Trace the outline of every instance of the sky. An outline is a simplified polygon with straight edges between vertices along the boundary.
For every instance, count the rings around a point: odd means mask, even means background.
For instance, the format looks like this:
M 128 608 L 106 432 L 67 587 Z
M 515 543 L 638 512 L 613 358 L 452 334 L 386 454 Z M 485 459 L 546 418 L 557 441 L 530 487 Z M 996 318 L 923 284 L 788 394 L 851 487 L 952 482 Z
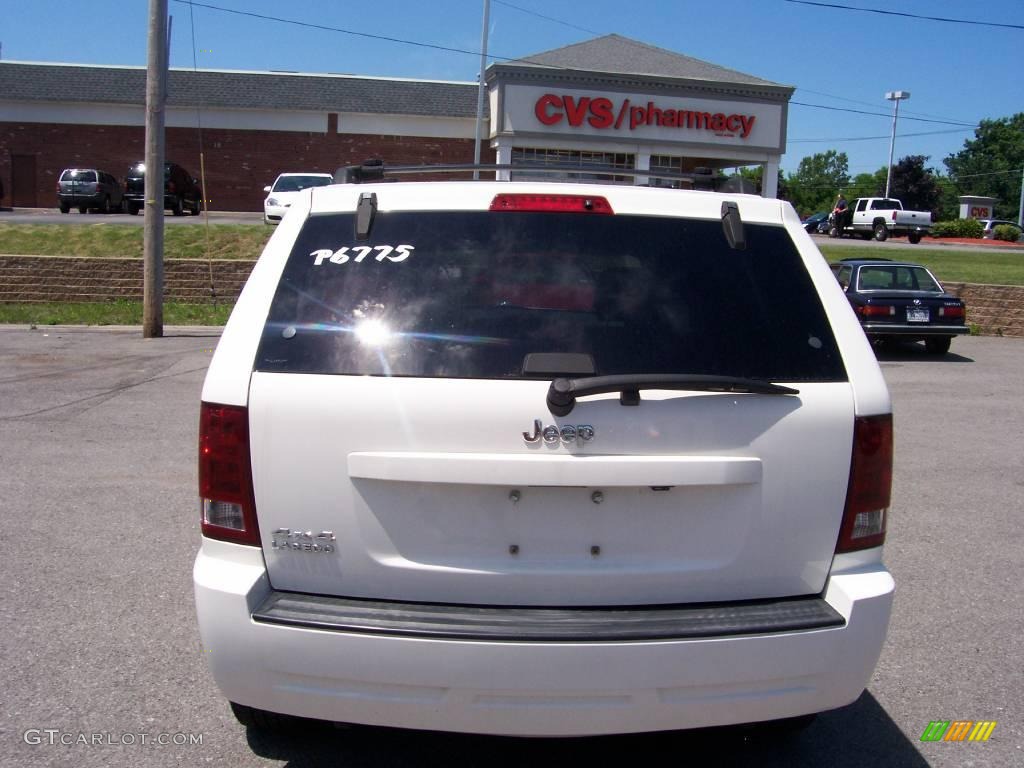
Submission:
M 848 153 L 850 176 L 883 168 L 888 160 L 893 103 L 885 100 L 886 91 L 907 90 L 912 96 L 900 105 L 894 160 L 909 155 L 929 155 L 927 165 L 945 173 L 944 158 L 962 149 L 978 121 L 1024 113 L 1024 0 L 830 0 L 827 4 L 954 19 L 969 23 L 953 23 L 829 7 L 786 0 L 490 0 L 489 62 L 518 58 L 613 33 L 796 88 L 790 103 L 784 172 L 794 173 L 803 157 L 831 149 Z M 171 67 L 344 73 L 373 76 L 475 81 L 478 72 L 484 0 L 292 0 L 196 0 L 206 6 L 169 0 L 172 23 Z M 32 1 L 0 0 L 0 55 L 5 60 L 145 66 L 148 0 Z M 454 52 L 214 10 L 210 6 L 465 51 Z

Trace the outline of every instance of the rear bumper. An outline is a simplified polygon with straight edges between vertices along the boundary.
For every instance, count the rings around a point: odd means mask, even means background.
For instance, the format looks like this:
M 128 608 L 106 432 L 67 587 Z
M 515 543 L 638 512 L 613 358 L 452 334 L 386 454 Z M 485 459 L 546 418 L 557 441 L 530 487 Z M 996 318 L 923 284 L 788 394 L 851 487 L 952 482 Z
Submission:
M 819 628 L 770 630 L 757 634 L 728 634 L 621 641 L 453 639 L 419 634 L 388 634 L 367 629 L 316 628 L 266 620 L 268 600 L 273 594 L 259 549 L 205 540 L 193 572 L 201 636 L 213 676 L 227 699 L 261 709 L 319 719 L 423 729 L 526 736 L 565 736 L 681 729 L 776 719 L 832 709 L 855 701 L 867 684 L 884 642 L 892 602 L 893 580 L 881 564 L 864 565 L 831 576 L 823 597 L 829 611 L 842 620 Z
M 259 623 L 352 633 L 469 641 L 550 642 L 586 643 L 692 639 L 800 631 L 844 626 L 844 618 L 823 599 L 816 597 L 746 601 L 738 603 L 600 608 L 530 608 L 387 602 L 272 591 L 251 615 Z
M 934 325 L 904 324 L 868 323 L 861 326 L 868 336 L 909 336 L 921 338 L 933 336 L 952 336 L 969 334 L 970 328 L 965 325 Z
M 195 203 L 185 196 L 165 192 L 164 199 L 164 210 L 173 209 L 178 201 L 185 207 L 193 206 Z M 128 204 L 136 206 L 140 208 L 144 207 L 145 202 L 145 198 L 144 194 L 132 192 L 126 192 L 123 196 L 124 201 Z
M 60 204 L 73 207 L 80 206 L 88 206 L 92 207 L 100 205 L 106 195 L 102 191 L 94 194 L 59 193 L 58 198 Z

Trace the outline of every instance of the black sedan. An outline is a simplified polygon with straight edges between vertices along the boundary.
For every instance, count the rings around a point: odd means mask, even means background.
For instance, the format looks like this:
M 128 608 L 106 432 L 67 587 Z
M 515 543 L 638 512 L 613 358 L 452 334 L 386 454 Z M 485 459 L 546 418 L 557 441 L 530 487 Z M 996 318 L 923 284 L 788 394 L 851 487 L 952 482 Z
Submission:
M 927 268 L 918 264 L 880 259 L 845 259 L 830 266 L 844 290 L 869 340 L 880 342 L 895 338 L 911 341 L 924 341 L 928 353 L 941 355 L 948 352 L 953 336 L 970 333 L 965 321 L 965 306 L 962 300 L 946 291 Z
M 810 234 L 819 233 L 826 233 L 828 230 L 828 220 L 829 214 L 825 212 L 818 212 L 804 219 L 801 223 L 805 230 Z

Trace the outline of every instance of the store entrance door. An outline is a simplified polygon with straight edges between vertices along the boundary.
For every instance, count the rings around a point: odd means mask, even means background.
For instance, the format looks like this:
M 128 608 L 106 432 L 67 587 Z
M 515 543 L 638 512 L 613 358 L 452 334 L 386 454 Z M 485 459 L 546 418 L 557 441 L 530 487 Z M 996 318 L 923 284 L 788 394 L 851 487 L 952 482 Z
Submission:
M 36 179 L 36 155 L 11 155 L 11 206 L 16 207 L 24 207 L 31 208 L 38 207 Z

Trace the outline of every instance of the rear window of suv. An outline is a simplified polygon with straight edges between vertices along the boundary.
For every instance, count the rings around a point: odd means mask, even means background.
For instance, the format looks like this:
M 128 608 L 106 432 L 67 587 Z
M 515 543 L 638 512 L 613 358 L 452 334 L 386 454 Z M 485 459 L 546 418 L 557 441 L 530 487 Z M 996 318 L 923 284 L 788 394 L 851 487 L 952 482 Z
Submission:
M 846 381 L 846 374 L 831 330 L 811 280 L 791 239 L 782 227 L 746 224 L 747 250 L 730 250 L 719 222 L 647 216 L 472 211 L 468 212 L 378 212 L 368 241 L 356 240 L 353 214 L 314 215 L 307 219 L 295 242 L 272 302 L 255 364 L 256 370 L 270 372 L 460 378 L 551 378 L 523 372 L 528 354 L 553 353 L 592 361 L 593 375 L 679 373 L 741 376 L 780 381 Z
M 59 181 L 97 182 L 96 171 L 87 170 L 74 169 L 64 171 Z

